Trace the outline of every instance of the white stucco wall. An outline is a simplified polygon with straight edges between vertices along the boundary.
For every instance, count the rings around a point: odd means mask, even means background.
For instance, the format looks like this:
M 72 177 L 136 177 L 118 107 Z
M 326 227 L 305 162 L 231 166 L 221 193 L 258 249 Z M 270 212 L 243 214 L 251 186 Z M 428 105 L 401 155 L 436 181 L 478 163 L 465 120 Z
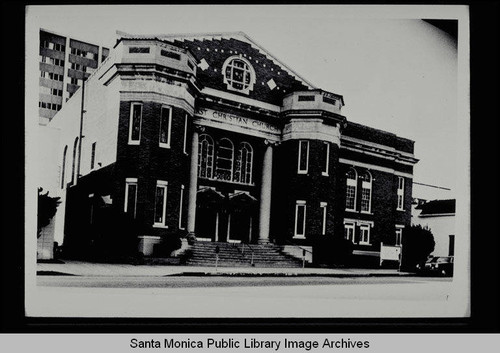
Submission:
M 439 256 L 449 256 L 449 235 L 455 235 L 455 214 L 450 214 L 448 215 L 429 216 L 423 217 L 418 215 L 415 217 L 413 217 L 413 224 L 419 224 L 424 227 L 426 226 L 429 227 L 434 237 L 435 243 L 435 249 L 432 255 Z M 457 238 L 455 241 L 455 247 L 457 242 Z

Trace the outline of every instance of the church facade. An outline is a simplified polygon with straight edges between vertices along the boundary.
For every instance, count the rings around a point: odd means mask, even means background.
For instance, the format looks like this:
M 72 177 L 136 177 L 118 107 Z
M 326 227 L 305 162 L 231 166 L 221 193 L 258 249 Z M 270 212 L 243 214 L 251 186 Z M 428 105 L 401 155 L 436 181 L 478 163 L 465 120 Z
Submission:
M 63 201 L 57 216 L 56 231 L 64 232 L 64 246 L 83 249 L 95 242 L 90 228 L 97 221 L 99 208 L 108 207 L 126 214 L 139 225 L 138 241 L 143 255 L 151 255 L 154 245 L 191 234 L 201 241 L 290 244 L 308 247 L 318 237 L 345 237 L 353 242 L 356 255 L 377 256 L 381 243 L 400 245 L 402 228 L 410 224 L 413 167 L 416 162 L 413 141 L 350 121 L 342 115 L 343 95 L 318 89 L 273 56 L 245 34 L 235 33 L 187 35 L 139 36 L 121 33 L 109 56 L 67 103 L 50 124 L 61 131 L 58 193 Z

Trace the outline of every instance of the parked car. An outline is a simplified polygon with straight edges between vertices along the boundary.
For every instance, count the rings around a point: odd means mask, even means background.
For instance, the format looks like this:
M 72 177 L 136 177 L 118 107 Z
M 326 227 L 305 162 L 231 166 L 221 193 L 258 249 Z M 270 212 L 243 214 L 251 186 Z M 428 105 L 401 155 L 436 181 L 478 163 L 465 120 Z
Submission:
M 453 276 L 453 270 L 454 256 L 448 256 L 446 257 L 432 257 L 428 259 L 425 263 L 418 264 L 416 265 L 417 273 L 425 275 L 436 275 L 449 276 Z

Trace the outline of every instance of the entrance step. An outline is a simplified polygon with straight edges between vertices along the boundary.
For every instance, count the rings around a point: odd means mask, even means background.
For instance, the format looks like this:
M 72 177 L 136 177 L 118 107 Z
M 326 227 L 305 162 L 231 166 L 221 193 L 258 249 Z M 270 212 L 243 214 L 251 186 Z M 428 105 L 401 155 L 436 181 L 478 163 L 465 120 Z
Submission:
M 185 261 L 186 265 L 199 266 L 215 266 L 216 260 L 216 248 L 219 247 L 218 260 L 218 266 L 223 267 L 264 267 L 293 268 L 302 267 L 302 261 L 281 252 L 280 247 L 273 244 L 251 244 L 251 248 L 247 245 L 234 243 L 197 241 L 186 253 Z M 252 253 L 253 255 L 253 266 L 252 263 Z

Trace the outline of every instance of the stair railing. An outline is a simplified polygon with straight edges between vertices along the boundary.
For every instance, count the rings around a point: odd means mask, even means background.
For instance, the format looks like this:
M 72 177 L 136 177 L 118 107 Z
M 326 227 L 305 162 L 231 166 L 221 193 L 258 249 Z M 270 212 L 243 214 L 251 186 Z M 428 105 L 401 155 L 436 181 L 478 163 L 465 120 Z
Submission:
M 238 246 L 236 242 L 233 246 L 244 256 L 245 252 L 245 245 L 251 252 L 251 258 L 250 262 L 251 266 L 254 266 L 254 254 L 255 250 L 253 248 L 249 243 L 241 242 L 241 250 Z
M 284 241 L 290 245 L 296 246 L 302 250 L 302 268 L 305 268 L 305 264 L 306 252 L 311 253 L 311 257 L 312 256 L 313 252 L 287 239 L 284 239 Z

